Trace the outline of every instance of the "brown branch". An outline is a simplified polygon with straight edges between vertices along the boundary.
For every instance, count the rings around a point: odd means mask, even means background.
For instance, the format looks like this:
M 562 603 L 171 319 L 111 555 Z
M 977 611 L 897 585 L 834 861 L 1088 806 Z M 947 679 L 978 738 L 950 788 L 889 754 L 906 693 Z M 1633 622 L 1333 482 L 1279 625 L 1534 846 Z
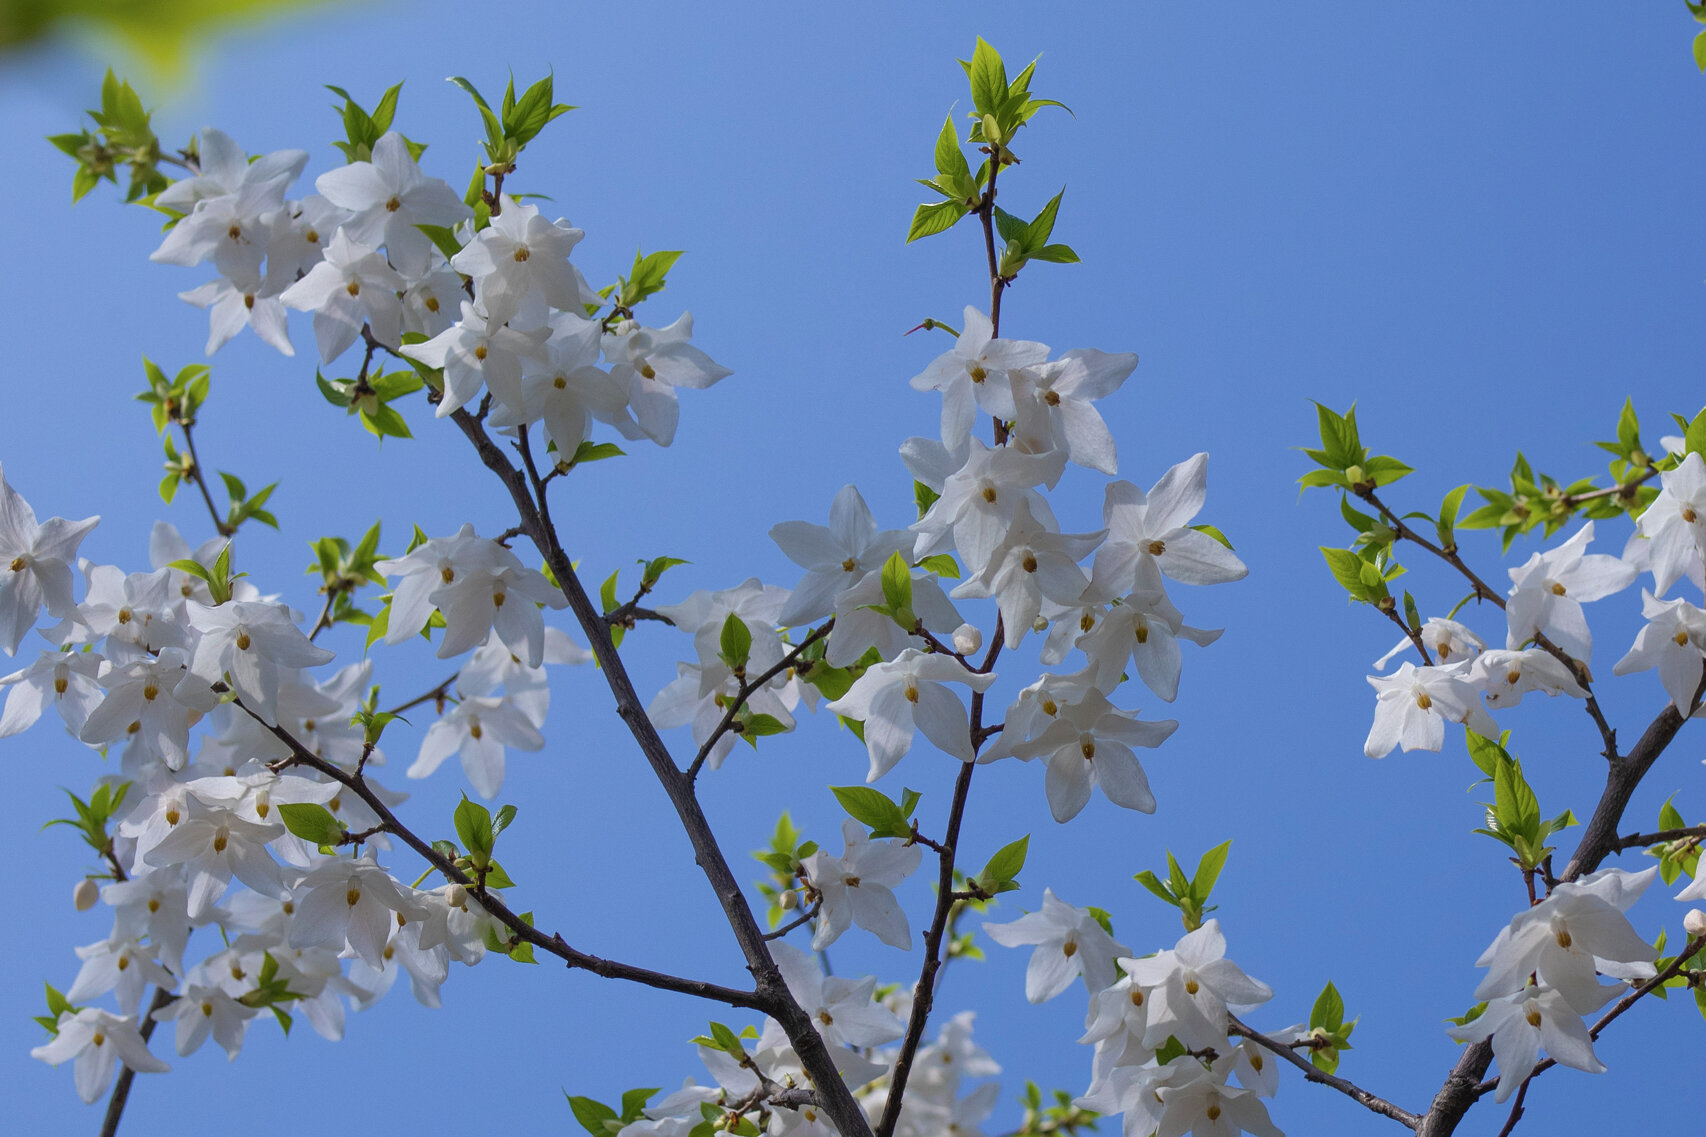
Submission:
M 613 697 L 615 708 L 672 805 L 756 981 L 756 1001 L 752 1004 L 777 1020 L 792 1044 L 804 1071 L 818 1089 L 825 1109 L 843 1137 L 871 1137 L 864 1111 L 836 1070 L 835 1063 L 809 1017 L 792 996 L 770 954 L 763 933 L 693 791 L 693 785 L 671 755 L 645 711 L 601 613 L 588 596 L 551 523 L 543 485 L 533 478 L 541 497 L 535 502 L 527 475 L 516 468 L 475 417 L 461 407 L 449 416 L 473 445 L 482 463 L 502 481 L 516 508 L 520 524 L 548 564 L 586 637 Z
M 1349 1097 L 1376 1113 L 1394 1120 L 1411 1129 L 1416 1129 L 1422 1121 L 1420 1117 L 1344 1079 L 1320 1070 L 1294 1052 L 1289 1045 L 1281 1043 L 1252 1029 L 1233 1015 L 1228 1024 L 1229 1031 L 1261 1046 L 1302 1071 L 1306 1080 L 1332 1088 Z
M 123 1065 L 118 1074 L 100 1130 L 100 1137 L 113 1137 L 117 1130 L 127 1103 L 135 1072 L 129 1065 Z M 163 988 L 157 988 L 148 1008 L 139 1024 L 139 1033 L 145 1044 L 151 1037 L 157 1023 L 152 1017 L 154 1012 L 162 1009 L 175 1000 L 176 996 Z
M 935 910 L 924 940 L 925 958 L 914 991 L 911 1013 L 902 1045 L 891 1072 L 888 1095 L 882 1116 L 875 1130 L 875 1137 L 892 1137 L 899 1120 L 906 1086 L 934 1002 L 935 980 L 943 965 L 941 950 L 949 918 L 955 904 L 953 877 L 959 835 L 976 761 L 965 763 L 957 776 L 944 839 L 937 848 L 939 864 Z M 995 632 L 979 673 L 989 673 L 1000 653 L 1004 636 L 999 616 Z M 976 739 L 983 711 L 983 692 L 972 692 L 969 726 L 972 737 Z
M 755 678 L 743 679 L 735 697 L 727 706 L 721 720 L 696 753 L 685 774 L 690 784 L 694 782 L 718 742 L 734 725 L 739 712 L 753 694 L 774 678 L 797 664 L 802 653 L 814 643 L 829 634 L 835 622 L 832 616 L 826 623 L 814 629 L 777 663 Z
M 1706 935 L 1691 938 L 1669 965 L 1619 1000 L 1589 1031 L 1590 1038 L 1596 1040 L 1603 1030 L 1641 999 L 1683 971 L 1687 960 L 1706 947 Z M 1533 1078 L 1558 1064 L 1556 1059 L 1549 1057 L 1537 1063 L 1524 1080 L 1523 1090 Z M 1477 1097 L 1496 1090 L 1499 1079 L 1489 1079 L 1476 1087 Z M 1520 1107 L 1512 1113 L 1520 1116 Z
M 546 934 L 524 921 L 500 899 L 399 820 L 363 777 L 351 774 L 314 754 L 282 726 L 269 726 L 239 699 L 235 704 L 262 725 L 291 751 L 290 764 L 307 766 L 355 793 L 379 817 L 379 825 L 366 832 L 385 831 L 398 837 L 449 881 L 467 886 L 484 909 L 509 931 L 512 941 L 524 941 L 562 960 L 571 968 L 588 970 L 604 977 L 620 979 L 747 1008 L 768 1011 L 767 1003 L 758 992 L 740 990 L 698 980 L 688 979 L 598 957 L 571 947 L 559 934 Z M 360 835 L 346 834 L 346 839 Z
M 235 531 L 220 515 L 213 501 L 193 439 L 193 421 L 178 420 L 177 424 L 182 431 L 185 442 L 186 452 L 190 460 L 190 477 L 197 487 L 219 535 L 228 538 L 234 535 Z
M 1706 838 L 1706 825 L 1698 825 L 1643 834 L 1637 833 L 1618 838 L 1613 842 L 1611 851 L 1619 853 L 1631 848 L 1645 848 L 1650 846 L 1684 840 Z

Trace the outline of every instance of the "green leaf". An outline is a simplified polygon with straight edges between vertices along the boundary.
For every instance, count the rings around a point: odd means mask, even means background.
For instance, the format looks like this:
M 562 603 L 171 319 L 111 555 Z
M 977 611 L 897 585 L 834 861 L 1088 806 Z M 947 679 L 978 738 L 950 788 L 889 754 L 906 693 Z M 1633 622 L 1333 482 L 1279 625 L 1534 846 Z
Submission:
M 914 485 L 915 502 L 919 519 L 923 518 L 934 503 L 939 500 L 940 494 L 923 483 L 915 480 Z
M 916 209 L 909 228 L 906 243 L 943 232 L 954 226 L 967 212 L 966 205 L 953 199 L 939 202 L 920 204 Z
M 1698 453 L 1706 457 L 1706 409 L 1704 409 L 1692 419 L 1686 429 L 1684 438 L 1685 448 L 1684 453 Z
M 911 567 L 898 551 L 891 554 L 884 564 L 881 577 L 882 591 L 890 610 L 897 615 L 903 610 L 910 612 L 912 605 L 912 584 Z
M 626 452 L 614 444 L 609 442 L 595 443 L 588 440 L 580 443 L 569 463 L 572 466 L 625 455 Z
M 477 867 L 482 867 L 490 860 L 494 839 L 494 835 L 490 813 L 484 806 L 472 801 L 464 794 L 453 814 L 455 829 L 470 858 Z
M 1696 35 L 1692 45 L 1692 54 L 1699 70 L 1706 73 L 1706 30 Z M 1702 1003 L 1702 1013 L 1706 1015 L 1706 1003 Z M 1696 990 L 1697 998 L 1700 994 L 1700 990 Z
M 1159 899 L 1173 906 L 1178 907 L 1178 900 L 1153 871 L 1144 870 L 1134 875 L 1134 879 Z
M 512 823 L 519 810 L 515 805 L 511 804 L 501 807 L 492 824 L 492 835 L 494 839 L 498 835 Z
M 961 571 L 956 559 L 950 554 L 936 554 L 925 557 L 918 562 L 918 566 L 935 575 L 949 579 L 961 579 Z
M 645 256 L 637 251 L 633 266 L 622 288 L 619 303 L 625 307 L 631 307 L 665 288 L 666 274 L 683 252 L 678 251 L 659 251 Z
M 879 791 L 869 786 L 831 786 L 831 790 L 849 816 L 872 829 L 872 836 L 910 837 L 911 831 L 909 820 L 898 804 Z
M 1029 834 L 1002 847 L 991 857 L 978 877 L 979 881 L 988 892 L 1010 891 L 1000 886 L 1012 883 L 1024 866 L 1028 849 Z
M 606 1105 L 588 1097 L 566 1095 L 572 1111 L 576 1119 L 592 1137 L 612 1137 L 615 1130 L 606 1127 L 605 1122 L 620 1120 L 618 1113 Z
M 1362 576 L 1363 569 L 1370 566 L 1353 550 L 1324 547 L 1319 548 L 1334 577 L 1354 599 L 1363 600 L 1367 598 L 1369 589 Z
M 749 657 L 752 644 L 752 636 L 749 628 L 739 616 L 731 612 L 725 619 L 720 635 L 720 654 L 723 661 L 732 669 L 738 672 L 743 670 Z
M 967 71 L 975 109 L 979 115 L 999 113 L 1007 99 L 1009 86 L 1002 60 L 998 52 L 979 36 Z
M 280 819 L 290 833 L 315 846 L 330 846 L 339 844 L 346 833 L 344 827 L 331 812 L 321 805 L 309 802 L 280 804 L 278 808 Z
M 934 161 L 936 170 L 950 180 L 970 179 L 970 170 L 960 146 L 958 136 L 953 124 L 953 120 L 950 115 L 945 121 L 936 143 Z
M 1333 983 L 1329 981 L 1316 1000 L 1310 1014 L 1309 1025 L 1312 1029 L 1319 1028 L 1331 1032 L 1337 1032 L 1343 1024 L 1344 1006 L 1342 998 Z
M 1200 860 L 1191 885 L 1191 894 L 1200 904 L 1208 899 L 1227 859 L 1232 841 L 1228 840 L 1207 851 Z

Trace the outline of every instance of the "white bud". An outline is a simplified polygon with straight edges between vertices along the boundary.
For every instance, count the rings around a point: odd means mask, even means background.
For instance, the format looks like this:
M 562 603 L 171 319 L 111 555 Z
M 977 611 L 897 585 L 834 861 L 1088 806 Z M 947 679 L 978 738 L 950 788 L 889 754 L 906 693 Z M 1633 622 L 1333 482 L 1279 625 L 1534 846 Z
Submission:
M 93 907 L 99 898 L 99 888 L 93 879 L 85 877 L 76 884 L 73 893 L 73 900 L 74 908 L 78 911 L 86 911 Z
M 978 651 L 982 644 L 982 633 L 978 628 L 968 623 L 963 623 L 952 633 L 952 643 L 956 652 L 962 655 L 968 655 Z
M 1033 620 L 1032 626 L 1032 630 L 1039 634 L 1046 632 L 1049 626 L 1049 622 L 1047 618 L 1040 615 Z
M 444 895 L 445 900 L 449 907 L 456 909 L 466 909 L 468 894 L 464 886 L 458 883 L 454 883 L 449 886 Z
M 1698 937 L 1706 934 L 1706 911 L 1696 908 L 1689 911 L 1685 916 L 1683 922 L 1684 929 L 1690 937 Z
M 794 890 L 790 889 L 781 893 L 779 899 L 780 907 L 785 911 L 790 911 L 798 907 L 799 901 L 798 893 Z

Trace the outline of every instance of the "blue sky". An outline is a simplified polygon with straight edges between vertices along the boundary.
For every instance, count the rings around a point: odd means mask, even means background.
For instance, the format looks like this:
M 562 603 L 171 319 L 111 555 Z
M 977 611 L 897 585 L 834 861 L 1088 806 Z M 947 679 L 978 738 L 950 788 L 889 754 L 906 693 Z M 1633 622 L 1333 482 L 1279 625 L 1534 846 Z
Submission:
M 653 5 L 637 16 L 594 5 L 513 3 L 485 28 L 463 6 L 394 3 L 322 9 L 218 41 L 155 117 L 168 142 L 215 124 L 253 152 L 308 148 L 310 178 L 337 163 L 328 82 L 365 99 L 406 78 L 398 125 L 431 145 L 426 166 L 460 187 L 480 132 L 470 105 L 442 77 L 463 73 L 489 92 L 555 68 L 559 99 L 580 105 L 531 147 L 517 179 L 589 233 L 575 259 L 596 284 L 626 270 L 635 247 L 687 249 L 650 318 L 693 311 L 697 342 L 735 375 L 685 402 L 677 444 L 584 469 L 558 515 L 588 579 L 665 552 L 694 562 L 666 577 L 665 600 L 755 576 L 789 586 L 798 575 L 764 535 L 780 519 L 822 520 L 835 490 L 854 481 L 888 526 L 910 521 L 911 489 L 894 447 L 936 427 L 936 403 L 905 384 L 949 343 L 901 332 L 987 298 L 973 229 L 902 246 L 943 115 L 967 106 L 956 58 L 981 34 L 1016 62 L 1041 54 L 1034 88 L 1077 112 L 1043 114 L 1025 134 L 1002 201 L 1025 213 L 1066 187 L 1057 233 L 1086 263 L 1029 268 L 1004 307 L 1009 336 L 1140 354 L 1139 369 L 1104 409 L 1120 445 L 1121 475 L 1145 486 L 1198 449 L 1212 452 L 1208 510 L 1252 569 L 1241 584 L 1175 593 L 1191 623 L 1228 629 L 1213 648 L 1189 653 L 1177 703 L 1126 696 L 1181 730 L 1145 761 L 1161 810 L 1147 818 L 1096 801 L 1065 828 L 1049 819 L 1038 769 L 1007 763 L 979 774 L 967 835 L 970 867 L 1007 840 L 1032 833 L 1024 891 L 1003 898 L 1002 920 L 1038 903 L 1042 888 L 1112 911 L 1118 936 L 1140 952 L 1173 945 L 1180 926 L 1129 877 L 1234 839 L 1217 898 L 1232 957 L 1278 992 L 1257 1025 L 1298 1022 L 1329 978 L 1362 1021 L 1341 1073 L 1419 1111 L 1457 1055 L 1439 1020 L 1472 1004 L 1476 957 L 1523 900 L 1520 879 L 1485 837 L 1462 743 L 1371 762 L 1360 753 L 1374 703 L 1363 677 L 1394 635 L 1370 610 L 1347 607 L 1315 548 L 1349 540 L 1330 497 L 1296 493 L 1318 401 L 1359 407 L 1365 441 L 1418 469 L 1391 497 L 1421 510 L 1462 481 L 1501 485 L 1515 450 L 1565 479 L 1604 471 L 1592 439 L 1611 437 L 1625 395 L 1654 432 L 1668 411 L 1697 411 L 1703 243 L 1697 219 L 1706 85 L 1688 55 L 1694 27 L 1681 6 L 1415 9 L 1388 5 L 1059 7 L 1011 4 L 861 7 Z M 156 516 L 206 537 L 192 501 L 159 503 L 156 441 L 139 405 L 142 354 L 173 368 L 201 358 L 205 318 L 175 298 L 204 275 L 148 263 L 158 226 L 102 189 L 71 210 L 68 166 L 40 137 L 74 127 L 109 58 L 59 45 L 0 62 L 0 207 L 12 220 L 0 304 L 11 322 L 0 462 L 41 516 L 103 514 L 85 555 L 140 568 Z M 573 1126 L 559 1090 L 611 1100 L 632 1085 L 675 1086 L 698 1066 L 684 1040 L 725 1010 L 499 960 L 452 974 L 442 1011 L 425 1012 L 400 991 L 353 1021 L 343 1044 L 257 1026 L 234 1066 L 205 1051 L 137 1084 L 126 1133 L 204 1132 L 234 1117 L 258 1137 L 331 1122 L 383 1132 L 439 1132 L 495 1120 Z M 542 921 L 588 951 L 733 983 L 743 973 L 686 846 L 591 672 L 562 674 L 544 754 L 512 756 L 504 797 L 522 806 L 506 860 Z M 390 552 L 416 523 L 431 534 L 510 523 L 496 482 L 419 407 L 408 412 L 418 439 L 380 448 L 315 394 L 306 320 L 295 320 L 295 361 L 242 336 L 214 357 L 214 392 L 199 435 L 207 462 L 258 484 L 277 479 L 282 533 L 245 534 L 239 561 L 270 590 L 312 607 L 305 541 L 383 521 Z M 22 1132 L 98 1126 L 61 1071 L 28 1060 L 43 978 L 64 987 L 77 971 L 71 947 L 106 935 L 105 915 L 73 913 L 68 892 L 85 867 L 74 836 L 37 827 L 96 776 L 97 760 L 44 724 L 0 755 L 14 781 L 2 832 L 18 863 L 0 1007 L 0 1105 Z M 1606 1076 L 1554 1071 L 1534 1087 L 1523 1132 L 1589 1131 L 1615 1122 L 1683 1132 L 1702 1093 L 1689 1049 L 1704 1027 L 1686 999 L 1640 1006 L 1600 1041 Z M 826 785 L 860 781 L 866 756 L 828 721 L 808 721 L 799 735 L 735 757 L 706 784 L 707 806 L 732 856 L 759 846 L 782 808 L 820 838 L 838 824 Z M 951 968 L 939 1006 L 979 1009 L 978 1032 L 1017 1090 L 1025 1078 L 1079 1092 L 1089 1078 L 1077 994 L 1034 1008 L 1022 1000 L 1024 954 L 987 946 L 991 961 Z M 1591 811 L 1602 777 L 1595 733 L 1578 707 L 1532 699 L 1504 718 L 1547 810 Z M 1633 738 L 1664 702 L 1655 676 L 1610 677 L 1639 620 L 1635 589 L 1599 605 L 1595 670 L 1612 720 Z M 1696 740 L 1686 731 L 1639 793 L 1623 828 L 1649 827 L 1667 794 L 1691 821 L 1706 811 Z M 1362 1134 L 1381 1124 L 1341 1097 L 1287 1077 L 1273 1115 L 1290 1134 Z M 663 685 L 688 649 L 677 633 L 647 628 L 623 648 L 643 693 Z M 921 751 L 889 780 L 923 790 L 925 824 L 945 811 L 953 762 Z M 446 833 L 461 777 L 452 764 L 416 791 L 408 816 Z M 405 649 L 380 656 L 388 696 L 432 687 L 445 665 Z M 1067 531 L 1097 526 L 1102 483 L 1075 470 L 1055 500 Z M 916 958 L 850 940 L 836 967 L 906 981 Z M 1427 615 L 1454 605 L 1462 589 L 1413 558 L 1412 588 Z M 1683 909 L 1656 890 L 1634 912 L 1641 933 L 1678 932 Z M 1483 577 L 1503 580 L 1496 539 L 1465 542 Z M 917 879 L 901 894 L 920 924 L 929 890 Z M 1628 528 L 1615 523 L 1595 547 L 1617 552 Z M 1497 1129 L 1489 1102 L 1466 1131 Z

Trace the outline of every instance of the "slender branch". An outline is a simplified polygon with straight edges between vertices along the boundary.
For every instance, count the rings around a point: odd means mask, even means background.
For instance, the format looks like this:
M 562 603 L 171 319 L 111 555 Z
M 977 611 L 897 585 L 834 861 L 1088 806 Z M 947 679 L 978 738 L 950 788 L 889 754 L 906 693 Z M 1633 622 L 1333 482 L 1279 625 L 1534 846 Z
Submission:
M 1410 627 L 1404 618 L 1400 617 L 1394 608 L 1379 608 L 1393 623 L 1397 625 L 1419 653 L 1425 666 L 1432 666 L 1434 662 L 1429 653 L 1419 631 Z
M 1706 838 L 1706 824 L 1665 830 L 1652 833 L 1637 833 L 1618 838 L 1613 843 L 1611 851 L 1619 853 L 1631 848 L 1643 848 L 1682 840 Z
M 449 416 L 473 445 L 482 463 L 504 483 L 516 508 L 521 526 L 549 565 L 594 654 L 621 717 L 673 807 L 756 981 L 757 1006 L 777 1020 L 792 1044 L 804 1070 L 822 1096 L 824 1108 L 843 1137 L 870 1137 L 870 1127 L 862 1108 L 836 1070 L 835 1063 L 809 1017 L 789 991 L 771 955 L 756 918 L 694 794 L 692 783 L 678 766 L 647 715 L 601 613 L 588 596 L 550 521 L 546 500 L 535 501 L 526 476 L 516 468 L 475 417 L 461 407 Z
M 218 534 L 224 537 L 231 537 L 235 531 L 221 516 L 213 500 L 203 472 L 203 467 L 196 450 L 193 437 L 193 421 L 178 420 L 178 424 L 184 436 L 186 451 L 191 463 L 190 476 L 197 487 L 209 513 Z
M 1508 1137 L 1524 1114 L 1526 1094 L 1533 1075 L 1524 1080 L 1517 1093 L 1510 1112 L 1505 1123 L 1499 1132 L 1498 1137 Z
M 333 622 L 331 616 L 335 591 L 328 591 L 321 610 L 310 630 L 307 638 L 311 641 L 317 638 L 318 634 L 332 626 Z
M 1559 880 L 1568 882 L 1594 870 L 1613 851 L 1618 839 L 1616 829 L 1636 787 L 1684 723 L 1684 717 L 1668 702 L 1627 755 L 1609 761 L 1606 785 L 1576 849 Z M 1489 1039 L 1467 1045 L 1417 1129 L 1418 1137 L 1444 1137 L 1453 1133 L 1465 1113 L 1483 1093 L 1481 1081 L 1494 1057 Z M 1700 705 L 1701 694 L 1698 690 L 1689 710 Z
M 902 1045 L 891 1072 L 888 1097 L 874 1137 L 892 1137 L 899 1120 L 906 1086 L 934 1001 L 936 976 L 943 966 L 941 949 L 949 918 L 955 904 L 953 876 L 960 829 L 967 802 L 971 779 L 976 768 L 976 761 L 965 763 L 957 776 L 944 837 L 938 849 L 937 901 L 930 926 L 924 938 L 925 959 L 914 989 L 911 1013 Z M 999 616 L 990 647 L 978 672 L 989 673 L 1000 654 L 1004 635 Z M 983 710 L 983 692 L 972 692 L 969 726 L 973 738 L 977 737 Z
M 117 1130 L 127 1103 L 135 1071 L 127 1065 L 123 1065 L 118 1073 L 100 1131 L 100 1137 L 113 1137 Z M 156 1025 L 153 1013 L 164 1008 L 174 1001 L 176 996 L 163 988 L 156 988 L 149 1007 L 143 1014 L 142 1020 L 139 1024 L 139 1033 L 145 1043 L 150 1039 Z
M 817 917 L 821 908 L 821 901 L 811 905 L 794 920 L 768 933 L 764 937 L 767 941 L 782 938 L 792 931 L 808 923 Z
M 235 704 L 291 750 L 290 763 L 307 766 L 354 792 L 378 816 L 380 824 L 362 834 L 346 834 L 342 843 L 383 831 L 396 835 L 449 881 L 463 885 L 475 893 L 481 906 L 510 932 L 512 940 L 523 941 L 561 959 L 571 968 L 589 970 L 604 977 L 619 979 L 766 1012 L 769 1004 L 759 992 L 740 990 L 698 980 L 683 978 L 591 955 L 569 946 L 559 934 L 547 934 L 526 923 L 501 900 L 399 820 L 363 777 L 351 774 L 312 753 L 284 727 L 268 725 L 239 699 Z
M 694 782 L 720 739 L 734 727 L 738 714 L 753 693 L 762 688 L 778 675 L 795 666 L 806 649 L 829 634 L 835 622 L 832 616 L 826 623 L 814 629 L 798 644 L 779 661 L 755 678 L 743 679 L 735 698 L 729 702 L 717 726 L 701 746 L 684 774 L 690 783 Z
M 447 677 L 431 690 L 395 706 L 387 709 L 382 713 L 395 715 L 427 702 L 440 700 L 446 696 L 460 674 L 460 671 Z
M 1661 473 L 1655 464 L 1649 462 L 1645 469 L 1636 477 L 1627 482 L 1578 494 L 1565 494 L 1559 499 L 1572 508 L 1583 503 L 1612 496 L 1618 496 L 1627 500 L 1633 500 L 1636 489 Z
M 1400 538 L 1415 544 L 1449 564 L 1470 582 L 1477 597 L 1490 601 L 1502 611 L 1506 608 L 1506 600 L 1482 580 L 1462 559 L 1456 548 L 1444 549 L 1422 537 L 1380 499 L 1371 486 L 1353 491 L 1360 498 L 1377 509 L 1382 517 Z M 1575 659 L 1545 636 L 1537 632 L 1534 637 L 1535 644 L 1560 661 L 1574 676 L 1587 693 L 1583 704 L 1600 733 L 1604 746 L 1603 755 L 1611 762 L 1617 761 L 1616 731 L 1607 722 L 1592 690 L 1592 677 L 1584 662 Z
M 1684 970 L 1686 962 L 1706 946 L 1706 935 L 1691 938 L 1669 965 L 1619 1000 L 1589 1031 L 1590 1038 L 1597 1039 L 1603 1030 L 1641 999 Z M 1523 1089 L 1535 1077 L 1558 1064 L 1556 1059 L 1550 1057 L 1537 1063 L 1524 1080 Z M 1496 1090 L 1499 1079 L 1488 1079 L 1476 1087 L 1477 1097 Z
M 1412 1130 L 1422 1123 L 1422 1118 L 1342 1078 L 1323 1072 L 1294 1052 L 1290 1047 L 1254 1030 L 1234 1016 L 1229 1019 L 1229 1032 L 1247 1039 L 1266 1049 L 1302 1071 L 1306 1080 L 1337 1090 L 1376 1113 L 1394 1120 Z

